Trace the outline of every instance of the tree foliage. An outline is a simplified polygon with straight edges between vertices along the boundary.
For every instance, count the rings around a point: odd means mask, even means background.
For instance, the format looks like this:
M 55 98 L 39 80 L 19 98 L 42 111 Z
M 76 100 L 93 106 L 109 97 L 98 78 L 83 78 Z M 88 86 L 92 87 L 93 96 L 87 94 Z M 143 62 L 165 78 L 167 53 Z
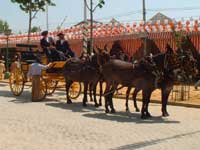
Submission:
M 55 6 L 55 4 L 50 0 L 11 0 L 11 2 L 16 3 L 18 3 L 21 10 L 22 10 L 27 13 L 29 13 L 29 11 L 36 12 L 41 11 L 39 10 L 45 11 L 45 7 L 46 5 Z
M 40 32 L 41 31 L 40 27 L 34 26 L 33 28 L 32 26 L 31 33 Z
M 84 0 L 87 8 L 90 12 L 90 27 L 91 25 L 90 32 L 90 41 L 91 45 L 90 43 L 90 49 L 88 49 L 88 54 L 90 54 L 93 50 L 93 14 L 97 8 L 101 8 L 105 5 L 105 1 L 103 0 L 98 0 L 98 4 L 97 2 L 96 6 L 93 6 L 94 2 L 93 4 L 93 0 L 90 0 L 90 6 L 88 5 L 87 0 Z
M 94 8 L 89 7 L 88 2 L 87 4 L 87 0 L 85 0 L 86 2 L 86 6 L 90 12 L 96 12 L 94 11 L 98 8 L 102 8 L 105 4 L 105 0 L 99 0 L 97 4 Z M 93 3 L 93 2 L 92 1 L 92 3 Z
M 102 6 L 105 5 L 105 1 L 103 0 L 99 0 L 98 8 L 99 7 L 100 8 L 104 7 Z
M 11 0 L 11 2 L 16 3 L 19 5 L 20 9 L 26 13 L 30 14 L 29 15 L 29 21 L 28 36 L 28 44 L 30 40 L 31 27 L 32 21 L 36 16 L 39 11 L 45 11 L 46 6 L 55 6 L 55 4 L 51 1 L 53 0 Z
M 0 20 L 0 32 L 4 32 L 8 30 L 9 30 L 9 26 L 7 22 L 2 20 Z

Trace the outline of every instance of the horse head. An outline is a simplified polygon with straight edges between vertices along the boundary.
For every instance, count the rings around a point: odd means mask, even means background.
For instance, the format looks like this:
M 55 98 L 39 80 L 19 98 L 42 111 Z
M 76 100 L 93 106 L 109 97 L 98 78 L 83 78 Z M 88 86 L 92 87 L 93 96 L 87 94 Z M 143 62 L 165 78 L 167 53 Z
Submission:
M 96 51 L 97 59 L 99 66 L 101 66 L 108 62 L 110 60 L 110 56 L 108 50 L 106 49 L 100 49 L 98 46 Z M 107 46 L 103 47 L 106 48 L 106 47 Z
M 163 75 L 167 76 L 174 80 L 174 78 L 175 80 L 178 72 L 179 72 L 180 68 L 180 64 L 177 54 L 172 50 L 170 50 L 163 53 L 153 56 L 153 58 L 152 58 L 156 64 L 157 68 L 164 73 Z
M 181 66 L 181 72 L 182 80 L 185 81 L 190 81 L 196 78 L 199 72 L 198 69 L 197 64 L 197 60 L 193 57 L 191 53 L 184 52 L 186 53 L 182 53 L 179 57 L 179 59 Z

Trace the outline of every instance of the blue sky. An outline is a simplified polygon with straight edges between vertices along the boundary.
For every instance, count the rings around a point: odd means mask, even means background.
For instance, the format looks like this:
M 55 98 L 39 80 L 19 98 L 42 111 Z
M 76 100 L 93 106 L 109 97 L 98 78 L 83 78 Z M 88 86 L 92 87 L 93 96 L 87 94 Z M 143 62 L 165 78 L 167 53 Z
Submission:
M 135 20 L 141 20 L 142 18 L 141 10 L 142 6 L 142 0 L 105 0 L 106 4 L 102 9 L 98 9 L 95 13 L 94 18 L 100 21 L 108 21 L 114 17 L 120 21 L 125 22 L 132 22 Z M 153 11 L 147 11 L 147 19 L 151 17 L 159 11 L 167 15 L 172 18 L 180 18 L 178 19 L 194 16 L 199 19 L 200 13 L 200 5 L 199 0 L 146 0 L 146 5 L 147 9 L 153 9 Z M 63 19 L 67 16 L 64 26 L 65 27 L 69 26 L 83 20 L 83 0 L 52 0 L 56 3 L 56 7 L 49 7 L 49 17 L 50 29 L 54 29 L 61 23 Z M 23 12 L 19 9 L 18 5 L 10 2 L 10 0 L 0 0 L 0 19 L 7 21 L 11 27 L 15 32 L 20 31 L 25 32 L 27 29 L 28 19 L 28 15 Z M 33 21 L 33 25 L 39 26 L 43 29 L 45 29 L 45 12 L 40 12 L 37 16 L 37 18 Z M 196 8 L 193 10 L 163 10 L 161 9 L 168 8 L 184 8 L 189 7 Z M 92 1 L 96 2 L 99 0 L 94 0 Z

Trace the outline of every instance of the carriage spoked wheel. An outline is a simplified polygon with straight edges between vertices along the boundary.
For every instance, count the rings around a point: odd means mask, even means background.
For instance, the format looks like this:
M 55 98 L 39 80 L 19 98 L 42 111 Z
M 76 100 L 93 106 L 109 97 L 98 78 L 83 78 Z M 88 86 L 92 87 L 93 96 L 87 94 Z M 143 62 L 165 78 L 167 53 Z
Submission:
M 39 85 L 40 90 L 40 94 L 39 101 L 41 101 L 45 99 L 47 94 L 47 84 L 46 80 L 44 80 L 41 76 L 40 81 L 40 87 Z
M 72 99 L 76 99 L 80 96 L 82 89 L 81 83 L 77 82 L 73 82 L 70 87 L 69 90 L 69 97 Z
M 22 69 L 17 69 L 13 72 L 11 72 L 9 80 L 9 81 L 11 92 L 14 94 L 12 95 L 19 96 L 22 94 L 24 87 L 25 82 L 24 81 L 24 75 L 22 71 L 20 70 Z
M 46 81 L 47 83 L 46 82 L 47 86 L 47 95 L 52 95 L 55 91 L 57 87 L 58 83 L 58 81 L 56 80 L 49 80 L 51 81 Z

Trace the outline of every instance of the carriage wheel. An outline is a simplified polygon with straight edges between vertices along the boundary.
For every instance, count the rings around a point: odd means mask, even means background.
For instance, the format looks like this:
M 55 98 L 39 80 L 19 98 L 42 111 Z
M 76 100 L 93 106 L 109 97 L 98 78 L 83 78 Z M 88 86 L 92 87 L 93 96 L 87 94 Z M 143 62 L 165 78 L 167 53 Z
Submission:
M 49 80 L 51 81 L 47 81 L 47 95 L 52 95 L 55 91 L 58 84 L 58 81 L 54 80 Z
M 24 87 L 24 82 L 25 84 L 24 80 L 24 76 L 22 71 L 20 70 L 22 69 L 16 69 L 15 71 L 10 74 L 9 82 L 11 91 L 13 94 L 13 95 L 18 96 L 20 96 L 22 94 Z
M 77 99 L 81 93 L 82 89 L 81 83 L 77 82 L 73 82 L 70 87 L 69 92 L 69 97 L 72 99 Z
M 40 90 L 40 96 L 38 100 L 39 101 L 41 101 L 45 99 L 46 98 L 47 90 L 47 82 L 42 78 L 40 78 L 40 88 L 39 86 Z

